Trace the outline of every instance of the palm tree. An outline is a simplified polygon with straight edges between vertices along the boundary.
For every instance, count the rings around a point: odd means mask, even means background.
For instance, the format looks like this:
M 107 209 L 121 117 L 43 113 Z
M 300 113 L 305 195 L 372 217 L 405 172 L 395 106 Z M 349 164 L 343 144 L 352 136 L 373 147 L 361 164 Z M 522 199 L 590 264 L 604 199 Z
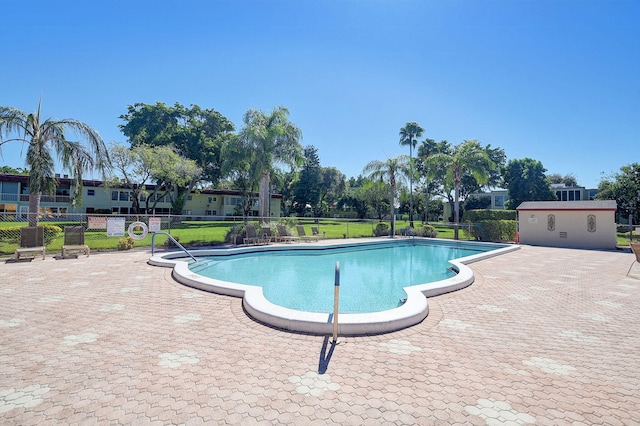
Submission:
M 495 165 L 486 152 L 476 140 L 465 140 L 460 145 L 456 146 L 451 154 L 445 153 L 436 153 L 427 158 L 427 162 L 432 165 L 440 164 L 445 167 L 445 181 L 454 188 L 454 239 L 458 240 L 459 216 L 459 201 L 460 189 L 463 176 L 468 173 L 481 185 L 487 184 L 489 177 L 489 171 L 493 169 Z
M 269 115 L 259 110 L 251 109 L 244 114 L 244 126 L 239 135 L 240 139 L 255 152 L 255 162 L 253 166 L 253 176 L 254 182 L 259 182 L 259 194 L 260 214 L 261 218 L 269 218 L 269 198 L 270 176 L 277 162 L 293 166 L 299 164 L 302 159 L 302 149 L 300 142 L 302 135 L 301 130 L 288 120 L 289 111 L 284 107 L 275 107 Z
M 413 176 L 413 162 L 412 151 L 415 147 L 417 143 L 417 138 L 421 137 L 424 131 L 425 130 L 415 122 L 407 122 L 404 127 L 401 128 L 399 133 L 400 137 L 400 145 L 404 146 L 409 145 L 410 151 L 409 161 L 410 205 L 410 210 L 409 214 L 410 222 L 410 227 L 414 228 L 413 217 L 413 192 L 412 188 Z
M 385 160 L 387 161 L 374 160 L 367 164 L 363 171 L 364 174 L 373 179 L 377 179 L 386 180 L 390 187 L 390 203 L 391 225 L 391 237 L 395 237 L 395 212 L 396 194 L 398 181 L 402 179 L 407 173 L 407 159 L 405 155 L 399 155 L 401 156 Z
M 71 198 L 72 205 L 76 205 L 81 201 L 82 173 L 97 169 L 104 173 L 109 167 L 109 158 L 107 149 L 99 133 L 87 124 L 74 119 L 60 119 L 51 118 L 41 121 L 41 99 L 37 111 L 29 114 L 11 107 L 0 107 L 0 150 L 3 144 L 14 141 L 27 144 L 26 156 L 25 160 L 29 170 L 29 226 L 37 226 L 41 195 L 55 193 L 57 182 L 55 176 L 56 157 L 62 167 L 70 171 L 73 191 Z M 67 128 L 88 142 L 88 147 L 77 141 L 67 140 Z M 8 139 L 2 140 L 3 135 Z

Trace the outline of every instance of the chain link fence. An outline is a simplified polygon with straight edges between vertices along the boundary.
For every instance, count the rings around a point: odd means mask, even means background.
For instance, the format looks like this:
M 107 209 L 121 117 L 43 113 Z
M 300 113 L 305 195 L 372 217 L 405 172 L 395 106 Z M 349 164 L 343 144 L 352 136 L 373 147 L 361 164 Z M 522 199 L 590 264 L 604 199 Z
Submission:
M 164 233 L 169 234 L 182 245 L 186 247 L 201 247 L 225 244 L 242 244 L 244 233 L 244 218 L 235 216 L 199 216 L 88 214 L 74 213 L 68 214 L 38 216 L 38 225 L 44 227 L 46 252 L 50 254 L 60 253 L 64 242 L 64 227 L 69 226 L 82 226 L 84 230 L 84 240 L 92 252 L 125 249 L 136 247 L 151 247 L 152 241 L 156 249 L 173 248 L 172 244 Z M 380 222 L 375 220 L 324 219 L 304 218 L 269 218 L 265 221 L 258 217 L 249 217 L 247 222 L 275 229 L 276 223 L 284 223 L 290 231 L 291 235 L 295 235 L 295 225 L 303 225 L 310 236 L 312 225 L 319 231 L 320 238 L 356 238 L 373 236 L 375 225 Z M 0 214 L 0 256 L 11 256 L 20 245 L 21 228 L 29 226 L 29 219 L 35 218 L 25 213 L 18 214 Z M 154 231 L 159 233 L 153 238 Z

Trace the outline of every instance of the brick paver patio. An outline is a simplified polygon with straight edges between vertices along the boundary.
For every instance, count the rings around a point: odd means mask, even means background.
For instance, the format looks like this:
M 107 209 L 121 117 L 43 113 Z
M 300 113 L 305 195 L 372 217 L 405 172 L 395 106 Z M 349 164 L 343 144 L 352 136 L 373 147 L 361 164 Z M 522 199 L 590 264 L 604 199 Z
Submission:
M 355 425 L 400 424 L 638 424 L 640 418 L 640 265 L 635 265 L 629 277 L 625 275 L 634 258 L 631 253 L 571 250 L 524 246 L 518 251 L 470 265 L 477 276 L 474 284 L 463 290 L 430 299 L 430 314 L 422 324 L 395 333 L 345 339 L 333 348 L 324 337 L 286 333 L 257 323 L 244 314 L 240 299 L 200 292 L 173 282 L 170 269 L 148 266 L 148 251 L 93 254 L 88 258 L 57 260 L 52 257 L 27 263 L 0 263 L 0 424 L 31 425 L 62 424 L 351 424 Z

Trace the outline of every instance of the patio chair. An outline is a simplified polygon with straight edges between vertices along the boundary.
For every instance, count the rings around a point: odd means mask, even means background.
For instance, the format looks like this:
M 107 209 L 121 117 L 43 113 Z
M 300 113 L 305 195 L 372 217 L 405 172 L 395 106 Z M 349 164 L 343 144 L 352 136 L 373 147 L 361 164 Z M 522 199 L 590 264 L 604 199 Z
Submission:
M 273 234 L 271 228 L 268 226 L 263 226 L 262 228 L 261 226 L 263 240 L 267 243 L 274 242 L 278 241 L 277 240 L 277 236 Z
M 36 255 L 42 254 L 42 257 L 44 261 L 46 251 L 44 243 L 44 227 L 40 226 L 33 227 L 22 227 L 20 230 L 20 247 L 15 250 L 15 260 L 26 259 L 33 260 Z
M 301 225 L 297 225 L 296 228 L 298 235 L 298 236 L 302 241 L 311 242 L 317 242 L 319 239 L 319 237 L 314 235 L 308 236 L 305 231 L 304 227 Z
M 277 239 L 278 242 L 283 242 L 287 243 L 294 242 L 298 240 L 298 237 L 292 236 L 288 233 L 286 226 L 282 225 L 277 225 L 278 236 Z
M 311 226 L 312 235 L 317 237 L 320 238 L 319 226 Z
M 630 244 L 632 252 L 635 254 L 635 259 L 632 263 L 627 273 L 627 277 L 628 276 L 632 268 L 635 263 L 640 263 L 640 243 L 632 243 L 634 242 L 630 243 Z
M 64 242 L 62 248 L 62 258 L 73 256 L 77 257 L 79 253 L 89 256 L 90 252 L 89 246 L 84 243 L 84 226 L 64 226 Z
M 259 238 L 257 234 L 255 225 L 248 224 L 244 226 L 246 231 L 246 237 L 242 239 L 244 244 L 260 244 L 264 243 L 264 241 L 260 236 Z

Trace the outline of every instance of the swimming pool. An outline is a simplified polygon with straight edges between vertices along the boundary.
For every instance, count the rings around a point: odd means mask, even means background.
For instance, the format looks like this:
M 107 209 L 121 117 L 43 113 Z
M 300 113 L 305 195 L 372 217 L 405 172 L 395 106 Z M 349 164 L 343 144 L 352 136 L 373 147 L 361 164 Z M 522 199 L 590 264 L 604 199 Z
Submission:
M 309 261 L 314 253 L 322 252 L 326 258 L 329 272 L 328 287 L 321 291 L 333 301 L 333 289 L 334 255 L 342 256 L 344 252 L 356 253 L 365 251 L 369 252 L 427 245 L 447 248 L 452 253 L 442 267 L 444 278 L 431 282 L 423 282 L 413 285 L 400 284 L 402 294 L 395 289 L 391 301 L 396 307 L 375 311 L 345 313 L 344 290 L 351 285 L 345 276 L 349 261 L 341 259 L 341 286 L 339 325 L 339 335 L 377 334 L 401 329 L 421 322 L 428 314 L 427 298 L 463 288 L 472 283 L 474 278 L 471 270 L 466 264 L 517 249 L 517 245 L 507 245 L 418 238 L 402 240 L 385 238 L 353 240 L 348 242 L 324 241 L 312 244 L 275 245 L 191 251 L 199 260 L 192 271 L 183 252 L 173 252 L 158 256 L 153 256 L 148 260 L 151 265 L 173 267 L 173 277 L 183 284 L 206 291 L 229 295 L 243 298 L 243 306 L 248 314 L 256 320 L 281 329 L 321 335 L 333 333 L 332 314 L 326 312 L 316 312 L 291 308 L 275 303 L 266 296 L 270 291 L 263 290 L 263 286 L 238 282 L 238 267 L 230 267 L 226 278 L 206 277 L 197 272 L 207 261 L 211 266 L 220 263 L 219 270 L 225 269 L 224 263 L 231 265 L 239 259 L 267 257 L 267 265 L 279 257 L 292 259 L 296 256 L 304 256 L 304 275 L 316 275 Z M 295 274 L 278 278 L 274 293 L 287 295 L 295 285 Z M 373 269 L 360 269 L 358 275 L 368 278 L 379 275 L 382 270 L 394 268 L 396 264 L 383 255 L 383 264 Z M 396 269 L 411 282 L 411 272 L 425 261 L 419 257 L 407 257 L 409 264 Z M 269 274 L 268 265 L 254 268 L 242 267 L 259 278 Z M 358 298 L 379 291 L 371 287 L 358 292 Z M 317 297 L 317 293 L 304 295 L 301 299 Z M 447 265 L 458 272 L 454 275 L 447 269 Z M 278 269 L 286 271 L 291 268 L 281 265 Z M 406 298 L 406 302 L 398 306 L 400 298 Z M 464 257 L 451 259 L 455 255 Z
M 293 309 L 312 312 L 329 313 L 333 312 L 334 282 L 334 269 L 337 261 L 341 263 L 340 313 L 357 313 L 378 312 L 398 307 L 407 296 L 404 287 L 439 281 L 452 277 L 456 274 L 449 269 L 449 260 L 468 256 L 495 249 L 491 247 L 434 244 L 427 240 L 397 240 L 392 244 L 375 244 L 342 246 L 326 248 L 316 247 L 300 250 L 261 251 L 244 254 L 211 256 L 190 265 L 190 271 L 209 278 L 262 287 L 265 298 L 274 304 Z

